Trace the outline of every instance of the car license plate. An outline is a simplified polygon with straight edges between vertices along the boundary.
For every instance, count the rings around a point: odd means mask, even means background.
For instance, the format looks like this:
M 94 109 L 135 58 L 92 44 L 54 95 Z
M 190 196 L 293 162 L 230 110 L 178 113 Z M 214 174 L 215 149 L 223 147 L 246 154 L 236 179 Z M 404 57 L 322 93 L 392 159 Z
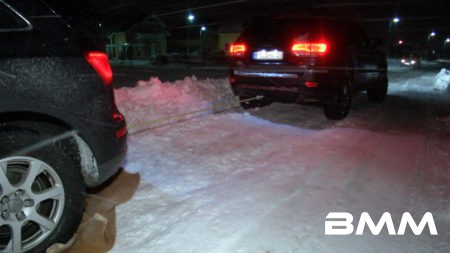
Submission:
M 271 51 L 263 50 L 255 51 L 253 54 L 253 59 L 258 60 L 282 60 L 283 58 L 283 52 L 275 49 L 276 50 L 269 50 Z

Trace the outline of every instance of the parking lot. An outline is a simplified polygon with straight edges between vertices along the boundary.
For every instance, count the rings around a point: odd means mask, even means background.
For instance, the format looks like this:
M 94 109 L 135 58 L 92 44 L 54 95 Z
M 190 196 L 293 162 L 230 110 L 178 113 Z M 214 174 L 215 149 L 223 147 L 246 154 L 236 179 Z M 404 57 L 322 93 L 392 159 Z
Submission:
M 130 250 L 134 252 L 362 252 L 447 252 L 450 246 L 448 242 L 449 220 L 449 123 L 448 89 L 437 89 L 433 84 L 437 68 L 416 71 L 392 68 L 387 101 L 377 105 L 369 103 L 363 93 L 355 98 L 350 116 L 342 121 L 329 121 L 324 118 L 319 107 L 275 103 L 269 106 L 244 112 L 238 108 L 224 113 L 206 115 L 131 134 L 129 152 L 124 169 L 126 173 L 139 173 L 140 179 L 137 190 L 129 201 L 117 206 L 115 222 L 117 230 L 116 240 L 111 252 Z M 368 212 L 376 223 L 384 212 L 390 212 L 396 230 L 404 212 L 410 212 L 417 224 L 426 212 L 432 212 L 439 235 L 431 235 L 426 226 L 421 236 L 416 236 L 408 228 L 404 236 L 391 236 L 385 228 L 377 237 L 366 228 L 363 235 L 333 236 L 324 235 L 325 218 L 329 212 L 347 212 L 353 214 L 355 230 L 361 212 Z

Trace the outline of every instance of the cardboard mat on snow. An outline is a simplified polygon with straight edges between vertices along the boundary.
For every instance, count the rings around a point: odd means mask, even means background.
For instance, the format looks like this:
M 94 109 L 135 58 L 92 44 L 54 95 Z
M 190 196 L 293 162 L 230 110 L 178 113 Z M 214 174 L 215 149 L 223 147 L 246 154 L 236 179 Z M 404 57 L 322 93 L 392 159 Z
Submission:
M 115 243 L 116 231 L 115 222 L 116 216 L 115 207 L 120 204 L 127 202 L 133 195 L 137 189 L 140 181 L 140 177 L 139 173 L 131 174 L 121 171 L 115 179 L 107 186 L 97 193 L 88 195 L 86 209 L 81 224 L 73 238 L 66 244 L 56 244 L 47 249 L 47 253 L 73 253 L 77 252 L 92 253 L 100 253 L 110 251 Z

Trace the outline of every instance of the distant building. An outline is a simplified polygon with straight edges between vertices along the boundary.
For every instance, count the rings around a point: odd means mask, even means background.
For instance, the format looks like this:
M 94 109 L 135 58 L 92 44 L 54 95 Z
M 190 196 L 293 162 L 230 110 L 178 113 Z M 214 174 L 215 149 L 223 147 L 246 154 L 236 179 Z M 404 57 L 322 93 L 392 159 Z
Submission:
M 223 51 L 226 55 L 229 55 L 228 51 L 231 44 L 235 42 L 238 37 L 239 37 L 243 30 L 243 27 L 240 25 L 236 26 L 224 26 L 219 28 L 218 33 L 218 49 L 219 51 Z
M 112 59 L 128 59 L 127 55 L 129 43 L 127 41 L 126 33 L 124 32 L 115 32 L 117 33 L 112 33 L 108 35 L 109 44 L 106 45 L 106 54 L 107 52 L 109 58 Z
M 139 59 L 150 60 L 162 55 L 167 55 L 167 38 L 169 35 L 168 28 L 159 17 L 152 15 L 147 17 L 141 22 L 134 25 L 125 32 L 112 33 L 108 37 L 110 44 L 106 45 L 106 51 L 111 59 L 122 59 L 126 60 L 131 59 Z

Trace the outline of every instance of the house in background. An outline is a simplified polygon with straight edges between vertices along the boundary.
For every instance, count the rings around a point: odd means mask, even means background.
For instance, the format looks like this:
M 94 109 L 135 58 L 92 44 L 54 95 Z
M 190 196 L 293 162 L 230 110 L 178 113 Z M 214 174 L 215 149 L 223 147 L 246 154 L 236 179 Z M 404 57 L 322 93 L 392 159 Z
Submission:
M 169 35 L 168 28 L 160 18 L 154 15 L 152 15 L 145 18 L 143 21 L 132 26 L 125 32 L 112 33 L 107 37 L 110 43 L 106 45 L 106 52 L 111 59 L 131 60 L 133 59 L 148 60 L 152 60 L 161 55 L 167 55 L 167 38 Z
M 129 45 L 127 41 L 126 34 L 125 32 L 117 32 L 109 34 L 107 38 L 109 42 L 110 43 L 106 45 L 106 52 L 109 58 L 112 59 L 124 59 L 124 60 L 128 59 L 127 52 L 127 48 Z
M 234 26 L 223 26 L 218 29 L 218 51 L 222 51 L 226 54 L 224 55 L 229 55 L 229 46 L 236 41 L 236 40 L 240 35 L 244 29 L 241 25 L 236 25 Z

